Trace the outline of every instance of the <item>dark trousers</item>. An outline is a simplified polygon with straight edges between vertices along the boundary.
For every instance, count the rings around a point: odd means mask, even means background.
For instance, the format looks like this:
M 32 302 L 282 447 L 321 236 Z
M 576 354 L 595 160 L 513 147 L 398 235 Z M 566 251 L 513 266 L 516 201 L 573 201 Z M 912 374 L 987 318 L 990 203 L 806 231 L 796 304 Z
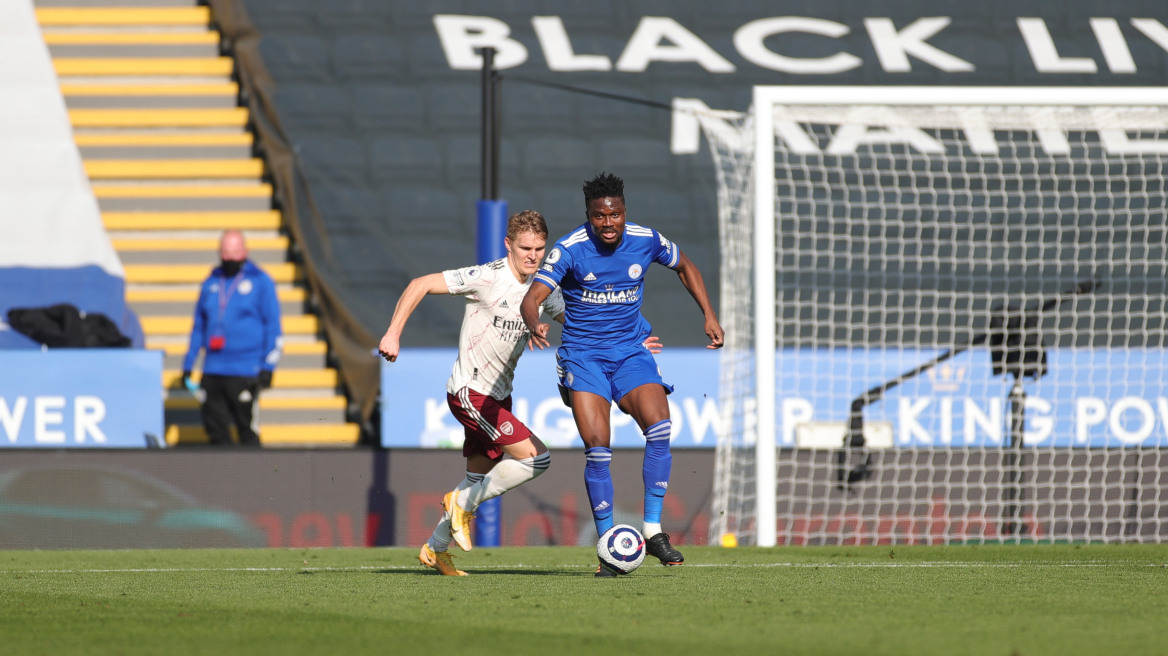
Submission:
M 204 374 L 200 385 L 206 394 L 201 409 L 203 424 L 211 444 L 218 445 L 231 445 L 230 425 L 234 425 L 238 431 L 240 445 L 259 446 L 257 407 L 260 385 L 257 377 L 226 376 L 209 374 Z

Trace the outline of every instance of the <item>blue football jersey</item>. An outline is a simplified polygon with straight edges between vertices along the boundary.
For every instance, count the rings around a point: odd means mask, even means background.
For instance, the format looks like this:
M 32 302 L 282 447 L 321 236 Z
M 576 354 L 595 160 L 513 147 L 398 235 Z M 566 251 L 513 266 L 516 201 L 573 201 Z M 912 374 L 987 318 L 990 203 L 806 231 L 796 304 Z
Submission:
M 653 261 L 672 269 L 676 268 L 680 257 L 679 248 L 655 230 L 627 222 L 623 239 L 615 249 L 610 249 L 595 240 L 589 224 L 585 224 L 557 241 L 534 278 L 553 290 L 561 287 L 564 299 L 566 322 L 562 332 L 562 345 L 568 346 L 605 348 L 612 345 L 641 343 L 651 332 L 651 324 L 640 314 L 646 270 Z

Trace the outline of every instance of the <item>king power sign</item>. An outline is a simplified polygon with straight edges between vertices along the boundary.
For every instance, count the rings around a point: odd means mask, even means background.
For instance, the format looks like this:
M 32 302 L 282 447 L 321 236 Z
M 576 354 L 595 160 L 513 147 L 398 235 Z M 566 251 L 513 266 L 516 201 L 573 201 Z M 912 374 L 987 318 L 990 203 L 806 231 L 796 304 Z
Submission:
M 1038 380 L 1023 378 L 1025 419 L 1020 438 L 1023 447 L 1119 448 L 1128 447 L 1162 447 L 1168 444 L 1168 352 L 1163 349 L 1053 349 L 1048 349 L 1048 373 Z M 992 448 L 1010 445 L 1011 377 L 994 375 L 989 353 L 984 349 L 972 349 L 897 386 L 863 409 L 865 430 L 870 446 L 906 448 Z M 776 442 L 783 447 L 810 446 L 832 448 L 841 446 L 853 399 L 939 355 L 935 352 L 909 349 L 784 349 L 777 356 Z M 808 444 L 808 437 L 818 437 L 819 444 Z
M 1049 372 L 1039 380 L 1025 379 L 1025 425 L 1021 437 L 1023 447 L 1088 448 L 1162 447 L 1168 444 L 1168 349 L 1048 349 Z M 1010 379 L 993 374 L 989 352 L 974 349 L 901 384 L 864 410 L 865 431 L 873 448 L 999 448 L 1010 444 Z M 840 448 L 852 401 L 867 390 L 938 356 L 935 351 L 906 349 L 783 349 L 777 354 L 776 443 L 779 447 Z M 456 353 L 453 349 L 419 349 L 406 354 L 395 364 L 382 363 L 382 445 L 386 447 L 462 447 L 463 430 L 446 408 L 445 382 Z M 675 448 L 715 448 L 720 435 L 728 435 L 734 414 L 746 414 L 745 441 L 750 445 L 757 439 L 750 416 L 758 407 L 752 398 L 720 398 L 718 358 L 705 349 L 675 348 L 657 356 L 664 378 L 677 387 L 669 399 L 673 424 L 672 443 Z M 569 409 L 563 405 L 556 388 L 554 356 L 550 351 L 528 354 L 516 372 L 513 412 L 553 449 L 582 446 Z M 641 447 L 645 442 L 635 421 L 612 407 L 612 446 Z

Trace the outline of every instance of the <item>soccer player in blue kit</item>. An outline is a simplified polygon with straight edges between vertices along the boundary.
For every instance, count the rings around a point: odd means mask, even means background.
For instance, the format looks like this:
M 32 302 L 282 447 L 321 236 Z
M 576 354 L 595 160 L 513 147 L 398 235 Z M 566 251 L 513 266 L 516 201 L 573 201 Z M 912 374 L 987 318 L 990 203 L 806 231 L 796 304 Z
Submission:
M 539 322 L 539 306 L 557 287 L 562 290 L 565 306 L 565 322 L 557 355 L 560 384 L 586 448 L 585 484 L 598 536 L 613 526 L 614 491 L 610 470 L 610 409 L 613 402 L 636 421 L 646 439 L 643 463 L 644 501 L 643 531 L 647 552 L 665 565 L 682 565 L 684 558 L 661 529 L 661 512 L 671 472 L 670 438 L 672 429 L 667 396 L 674 388 L 663 380 L 653 355 L 642 345 L 652 328 L 640 312 L 647 268 L 654 261 L 674 270 L 705 316 L 703 329 L 710 342 L 707 348 L 716 349 L 723 346 L 724 332 L 711 305 L 700 270 L 678 247 L 654 229 L 626 222 L 623 180 L 604 172 L 583 185 L 587 222 L 555 243 L 525 296 L 520 310 L 535 345 L 545 348 L 549 326 Z M 602 563 L 595 573 L 597 577 L 617 576 Z

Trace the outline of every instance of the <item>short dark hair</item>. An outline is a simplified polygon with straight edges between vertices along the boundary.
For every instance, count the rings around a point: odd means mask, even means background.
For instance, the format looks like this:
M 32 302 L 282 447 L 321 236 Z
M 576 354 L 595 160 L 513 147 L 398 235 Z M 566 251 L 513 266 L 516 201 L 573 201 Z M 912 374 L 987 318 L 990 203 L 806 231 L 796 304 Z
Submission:
M 593 200 L 600 198 L 612 197 L 619 198 L 624 202 L 624 183 L 622 179 L 612 174 L 603 172 L 590 180 L 585 182 L 583 186 L 583 190 L 586 206 Z

